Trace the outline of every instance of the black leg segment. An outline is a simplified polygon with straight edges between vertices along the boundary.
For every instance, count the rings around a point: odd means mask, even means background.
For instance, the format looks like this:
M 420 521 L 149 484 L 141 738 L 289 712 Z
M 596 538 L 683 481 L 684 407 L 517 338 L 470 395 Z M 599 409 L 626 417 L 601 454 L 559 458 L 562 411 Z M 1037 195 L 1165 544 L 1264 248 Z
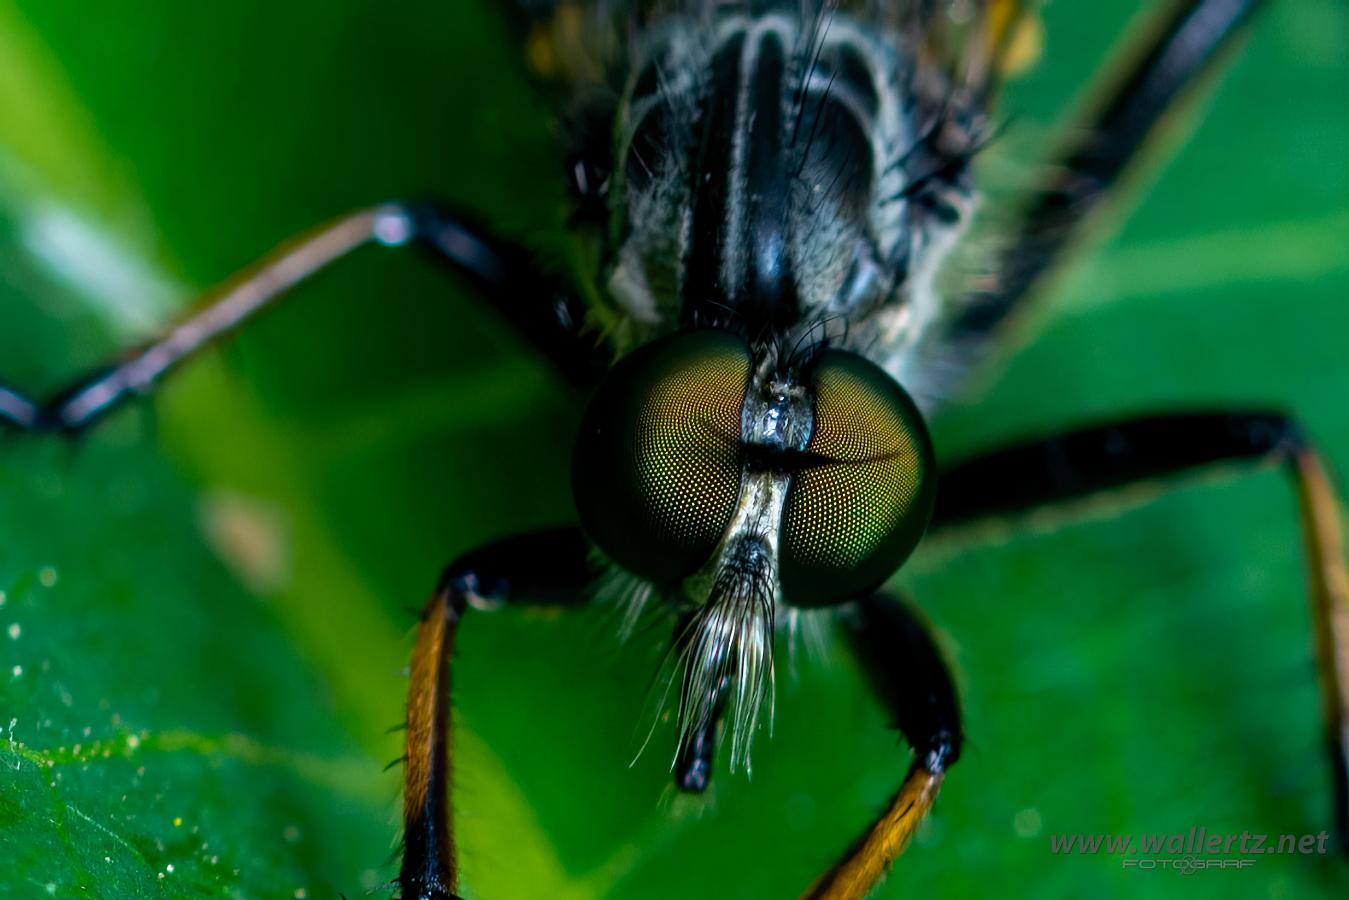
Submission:
M 1258 8 L 1262 0 L 1174 0 L 1149 31 L 1133 47 L 1119 70 L 1106 73 L 1089 93 L 1096 101 L 1070 124 L 1064 141 L 1045 167 L 1048 176 L 1023 199 L 1012 237 L 996 254 L 991 277 L 970 297 L 952 329 L 959 334 L 985 334 L 995 329 L 1029 297 L 1041 276 L 1055 265 L 1142 148 L 1161 127 L 1180 99 L 1212 70 Z
M 931 809 L 948 768 L 958 760 L 963 742 L 958 698 L 949 671 L 926 626 L 912 609 L 894 600 L 877 594 L 858 601 L 844 620 L 850 642 L 876 694 L 887 706 L 912 750 L 913 760 L 900 788 L 883 813 L 862 834 L 842 858 L 813 884 L 805 896 L 814 900 L 854 900 L 867 896 L 910 842 L 916 830 Z
M 424 201 L 405 205 L 415 242 L 430 256 L 464 278 L 532 345 L 552 362 L 562 376 L 576 386 L 592 387 L 606 370 L 613 357 L 597 333 L 586 329 L 586 302 L 564 280 L 542 268 L 536 254 L 520 244 L 494 237 L 486 227 L 436 201 Z
M 872 596 L 858 602 L 846 626 L 851 644 L 868 678 L 872 689 L 894 716 L 895 723 L 912 749 L 916 762 L 934 773 L 941 773 L 958 760 L 963 742 L 958 696 L 945 662 L 928 631 L 928 626 L 905 604 L 883 596 Z
M 931 529 L 936 529 L 970 519 L 1013 512 L 1064 501 L 1146 480 L 1182 473 L 1208 464 L 1234 460 L 1255 460 L 1276 455 L 1286 458 L 1303 444 L 1293 423 L 1278 413 L 1230 413 L 1223 412 L 1151 416 L 1091 427 L 994 451 L 942 471 Z

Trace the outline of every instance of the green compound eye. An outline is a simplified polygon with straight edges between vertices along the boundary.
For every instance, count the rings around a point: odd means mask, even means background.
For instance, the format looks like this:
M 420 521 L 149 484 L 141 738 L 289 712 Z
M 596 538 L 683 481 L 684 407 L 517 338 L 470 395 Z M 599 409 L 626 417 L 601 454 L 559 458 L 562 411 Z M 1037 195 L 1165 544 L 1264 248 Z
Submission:
M 784 511 L 780 569 L 784 598 L 796 606 L 818 606 L 843 602 L 882 584 L 913 551 L 928 524 L 935 498 L 935 460 L 922 416 L 907 393 L 882 369 L 858 355 L 828 350 L 816 364 L 814 426 L 807 450 L 833 461 L 807 468 L 794 475 Z
M 572 487 L 580 522 L 593 541 L 613 560 L 641 577 L 666 582 L 690 575 L 708 560 L 732 518 L 740 488 L 742 471 L 741 418 L 750 371 L 750 354 L 745 344 L 733 336 L 716 330 L 677 334 L 645 345 L 618 362 L 595 393 L 584 415 L 573 458 Z

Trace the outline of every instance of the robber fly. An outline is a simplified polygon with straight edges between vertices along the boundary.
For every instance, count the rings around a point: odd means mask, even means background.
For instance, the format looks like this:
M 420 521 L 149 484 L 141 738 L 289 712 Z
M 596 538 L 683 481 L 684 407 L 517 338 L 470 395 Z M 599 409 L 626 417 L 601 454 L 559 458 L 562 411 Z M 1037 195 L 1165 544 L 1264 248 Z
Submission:
M 1256 0 L 1173 0 L 1163 8 L 1022 198 L 1003 237 L 974 262 L 956 252 L 979 206 L 971 161 L 994 135 L 997 90 L 1030 5 L 1004 1 L 575 3 L 567 0 L 526 4 L 534 68 L 567 84 L 568 178 L 574 190 L 576 230 L 597 248 L 590 291 L 540 268 L 531 255 L 442 202 L 392 203 L 354 212 L 301 237 L 236 278 L 165 335 L 44 402 L 0 386 L 0 421 L 17 430 L 72 432 L 84 429 L 311 276 L 364 244 L 419 245 L 480 291 L 568 380 L 594 388 L 576 442 L 571 481 L 579 524 L 495 541 L 448 564 L 422 613 L 412 657 L 407 711 L 403 853 L 398 885 L 405 897 L 449 898 L 459 889 L 447 787 L 452 754 L 448 670 L 459 623 L 474 609 L 619 597 L 633 618 L 646 607 L 672 618 L 670 702 L 678 721 L 672 774 L 680 790 L 706 791 L 718 748 L 727 746 L 732 767 L 748 767 L 752 741 L 770 715 L 778 630 L 828 616 L 837 619 L 908 742 L 913 758 L 888 806 L 806 891 L 810 897 L 864 897 L 907 846 L 963 749 L 958 697 L 940 652 L 917 612 L 882 589 L 925 535 L 975 518 L 1049 504 L 1222 460 L 1284 460 L 1300 496 L 1338 823 L 1345 832 L 1349 601 L 1337 503 L 1318 453 L 1286 416 L 1262 411 L 1150 416 L 1092 427 L 942 467 L 924 424 L 959 378 L 994 343 L 1166 115 L 1248 24 Z

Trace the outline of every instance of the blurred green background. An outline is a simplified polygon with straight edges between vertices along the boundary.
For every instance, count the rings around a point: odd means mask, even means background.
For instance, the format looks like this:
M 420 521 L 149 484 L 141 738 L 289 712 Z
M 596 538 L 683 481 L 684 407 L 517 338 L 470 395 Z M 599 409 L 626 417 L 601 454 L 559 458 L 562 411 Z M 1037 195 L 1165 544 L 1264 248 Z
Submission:
M 485 539 L 571 517 L 565 470 L 579 402 L 458 287 L 408 253 L 368 251 L 319 278 L 229 346 L 174 377 L 156 402 L 119 415 L 82 442 L 4 437 L 0 469 L 0 896 L 361 896 L 393 877 L 399 775 L 380 768 L 396 755 L 412 617 L 445 560 Z M 545 250 L 561 247 L 562 191 L 546 106 L 531 93 L 499 5 L 482 0 L 402 4 L 0 1 L 0 376 L 35 392 L 60 384 L 294 232 L 352 206 L 393 196 L 440 192 Z M 1332 857 L 1264 857 L 1248 871 L 1128 872 L 1117 858 L 1050 854 L 1051 833 L 1318 832 L 1331 823 L 1293 497 L 1279 473 L 1222 470 L 1164 492 L 1132 492 L 1123 506 L 986 527 L 925 546 L 898 577 L 937 625 L 963 688 L 970 743 L 931 820 L 880 895 L 1344 897 L 1349 865 Z M 1349 166 L 1349 10 L 1333 0 L 1274 3 L 1207 103 L 1176 124 L 1174 157 L 1140 178 L 1103 237 L 1078 259 L 979 388 L 933 423 L 939 452 L 948 457 L 1103 416 L 1217 405 L 1275 405 L 1297 412 L 1341 473 L 1349 473 Z M 775 732 L 756 741 L 753 780 L 722 771 L 705 803 L 671 795 L 667 732 L 630 768 L 647 687 L 667 635 L 660 625 L 620 647 L 613 610 L 598 609 L 567 620 L 500 612 L 464 629 L 457 671 L 457 822 L 470 897 L 792 897 L 845 846 L 892 791 L 907 756 L 836 641 L 825 657 L 780 658 Z M 1007 94 L 1014 127 L 983 163 L 990 184 L 1014 184 L 1134 9 L 1131 1 L 1047 6 L 1048 55 Z

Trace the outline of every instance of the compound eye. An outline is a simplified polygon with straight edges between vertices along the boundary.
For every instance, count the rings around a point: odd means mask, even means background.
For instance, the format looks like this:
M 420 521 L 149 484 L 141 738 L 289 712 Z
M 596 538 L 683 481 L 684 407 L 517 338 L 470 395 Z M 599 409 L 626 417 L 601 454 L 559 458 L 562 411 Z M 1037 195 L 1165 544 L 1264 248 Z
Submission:
M 603 552 L 626 569 L 652 581 L 667 582 L 690 575 L 709 559 L 731 521 L 740 489 L 742 470 L 741 416 L 750 372 L 750 351 L 740 339 L 723 332 L 703 331 L 675 335 L 647 344 L 619 361 L 595 393 L 584 415 L 573 458 L 572 489 L 581 525 Z
M 828 460 L 795 473 L 785 504 L 780 568 L 784 598 L 796 606 L 816 606 L 843 602 L 882 584 L 912 552 L 926 528 L 935 500 L 935 464 L 931 444 L 921 414 L 907 393 L 878 366 L 855 354 L 828 350 L 818 361 L 814 375 L 815 402 L 814 426 L 807 450 Z

